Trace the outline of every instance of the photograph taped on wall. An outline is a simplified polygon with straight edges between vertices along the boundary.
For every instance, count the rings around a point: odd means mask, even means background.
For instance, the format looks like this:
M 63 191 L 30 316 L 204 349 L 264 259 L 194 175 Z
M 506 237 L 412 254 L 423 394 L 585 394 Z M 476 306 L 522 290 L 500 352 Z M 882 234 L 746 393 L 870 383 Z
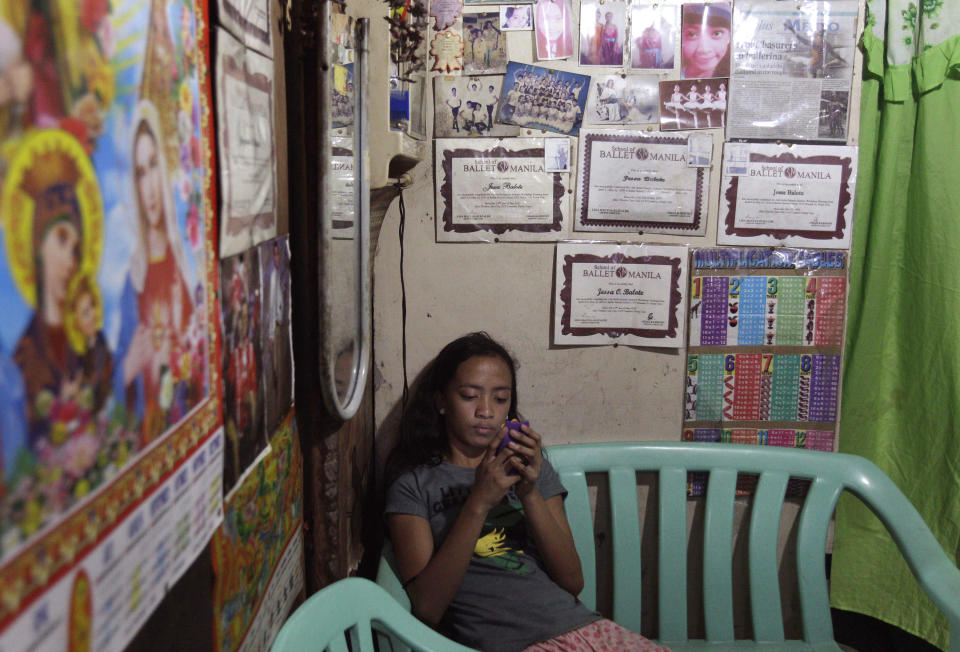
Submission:
M 507 66 L 507 72 L 504 78 L 500 105 L 497 116 L 497 122 L 576 136 L 582 123 L 590 82 L 589 76 L 511 61 Z
M 532 241 L 556 240 L 568 231 L 568 173 L 548 172 L 545 168 L 544 138 L 512 138 L 508 139 L 436 139 L 435 172 L 437 230 L 437 241 Z
M 260 374 L 261 393 L 264 397 L 263 416 L 266 436 L 271 438 L 292 406 L 293 398 L 294 376 L 291 329 L 291 284 L 289 236 L 285 235 L 259 244 L 259 264 L 262 326 L 260 330 L 260 350 L 263 367 Z
M 219 133 L 218 138 L 222 195 L 220 256 L 225 258 L 276 235 L 276 157 L 273 115 L 273 61 L 246 47 L 223 29 L 217 29 L 217 88 L 221 100 L 217 104 Z
M 463 68 L 464 74 L 501 74 L 505 72 L 507 63 L 507 38 L 498 27 L 499 17 L 498 12 L 464 13 L 462 24 L 464 47 Z M 529 11 L 528 6 L 523 8 Z
M 580 138 L 574 231 L 638 231 L 654 233 L 683 233 L 693 235 L 705 235 L 710 171 L 708 167 L 688 167 L 688 134 L 679 132 L 673 133 L 583 129 Z
M 623 66 L 627 28 L 627 3 L 622 0 L 607 0 L 596 2 L 581 0 L 579 30 L 580 34 L 579 49 L 579 62 L 581 66 L 609 66 L 619 67 Z
M 726 143 L 724 149 L 717 240 L 718 244 L 805 246 L 842 249 L 849 248 L 852 226 L 858 156 L 857 147 L 837 145 L 799 145 L 752 143 Z
M 531 6 L 527 5 L 501 5 L 499 14 L 500 18 L 500 27 L 502 31 L 529 31 L 533 29 Z
M 258 248 L 251 248 L 240 254 L 221 260 L 221 316 L 223 324 L 223 360 L 225 449 L 224 456 L 223 491 L 228 495 L 241 478 L 264 451 L 267 445 L 263 415 L 264 399 L 259 386 L 263 358 L 261 347 L 262 311 Z
M 727 92 L 728 78 L 714 78 L 712 79 L 678 80 L 663 81 L 659 83 L 660 115 L 660 127 L 664 130 L 722 128 L 726 120 Z
M 625 245 L 606 243 L 570 241 L 557 243 L 556 257 L 553 344 L 594 345 L 618 344 L 672 348 L 682 348 L 685 342 L 685 323 L 683 313 L 686 303 L 688 251 L 686 246 L 665 246 L 642 244 Z
M 808 0 L 789 5 L 773 0 L 738 0 L 735 9 L 733 48 L 733 66 L 730 82 L 730 119 L 727 129 L 727 139 L 751 138 L 797 140 L 846 141 L 848 110 L 851 94 L 858 8 L 857 0 Z
M 220 340 L 215 300 L 217 290 L 215 168 L 207 3 L 157 0 L 120 8 L 114 3 L 90 3 L 80 18 L 73 3 L 8 3 L 20 16 L 0 15 L 4 56 L 0 58 L 0 78 L 11 85 L 0 115 L 0 427 L 0 649 L 123 649 L 162 598 L 164 584 L 175 582 L 205 546 L 219 519 L 220 489 L 211 494 L 210 480 L 221 475 L 222 449 L 220 386 Z M 123 609 L 107 609 L 112 590 L 124 591 Z M 176 523 L 169 516 L 196 508 L 196 518 Z M 107 33 L 126 44 L 122 51 L 109 48 L 103 37 Z M 158 552 L 176 536 L 177 548 Z
M 631 75 L 614 74 L 593 76 L 586 107 L 583 123 L 589 125 L 642 124 L 656 123 L 658 119 L 658 77 L 653 75 Z
M 254 49 L 268 57 L 273 58 L 271 35 L 271 0 L 217 0 L 218 10 L 218 18 L 221 26 L 228 30 L 247 47 Z
M 496 121 L 502 95 L 503 75 L 489 76 L 438 76 L 434 78 L 434 137 L 439 138 L 498 137 L 521 135 L 521 130 L 518 126 L 502 124 Z
M 573 54 L 573 31 L 572 12 L 569 0 L 537 0 L 534 6 L 534 23 L 536 42 L 536 54 L 538 61 L 570 58 Z
M 674 68 L 677 27 L 678 7 L 674 5 L 662 4 L 632 4 L 630 12 L 631 28 L 630 67 L 635 70 L 670 70 Z

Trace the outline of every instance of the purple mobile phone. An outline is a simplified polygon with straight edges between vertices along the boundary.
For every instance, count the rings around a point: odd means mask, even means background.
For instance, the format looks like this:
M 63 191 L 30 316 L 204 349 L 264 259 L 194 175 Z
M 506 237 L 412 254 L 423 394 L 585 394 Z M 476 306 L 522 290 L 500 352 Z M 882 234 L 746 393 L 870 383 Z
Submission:
M 528 421 L 510 420 L 505 423 L 508 430 L 498 447 L 497 453 L 500 453 L 511 441 L 510 432 L 511 430 L 520 431 L 522 425 L 530 426 Z

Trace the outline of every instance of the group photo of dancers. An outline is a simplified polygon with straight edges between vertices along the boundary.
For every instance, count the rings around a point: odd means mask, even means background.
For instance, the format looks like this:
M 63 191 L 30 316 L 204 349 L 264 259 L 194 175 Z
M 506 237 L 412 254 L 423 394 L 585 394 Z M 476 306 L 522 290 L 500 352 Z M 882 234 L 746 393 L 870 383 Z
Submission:
M 671 80 L 660 82 L 660 125 L 662 130 L 699 129 L 725 127 L 727 100 L 727 92 L 728 78 L 709 78 L 711 79 Z
M 519 135 L 519 127 L 499 124 L 496 120 L 501 94 L 503 75 L 488 75 L 464 77 L 441 76 L 434 78 L 434 136 L 439 138 L 462 137 L 505 137 Z
M 518 63 L 509 62 L 505 76 L 498 121 L 523 127 L 539 128 L 559 133 L 574 135 L 579 131 L 585 107 L 590 77 L 584 75 Z

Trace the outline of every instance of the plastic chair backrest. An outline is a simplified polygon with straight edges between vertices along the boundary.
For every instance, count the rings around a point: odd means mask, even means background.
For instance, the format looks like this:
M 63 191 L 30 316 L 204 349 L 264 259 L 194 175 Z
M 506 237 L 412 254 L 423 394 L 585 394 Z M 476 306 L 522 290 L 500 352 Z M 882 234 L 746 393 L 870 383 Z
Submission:
M 470 652 L 470 648 L 466 648 L 443 636 L 421 622 L 399 604 L 383 588 L 368 580 L 360 578 L 347 578 L 327 586 L 306 600 L 286 621 L 273 643 L 271 652 L 300 652 L 304 650 L 339 652 L 370 652 L 386 650 L 384 640 L 400 644 L 400 648 L 421 651 L 456 652 Z M 375 636 L 380 641 L 377 647 L 373 646 Z
M 960 650 L 960 575 L 921 517 L 895 484 L 872 462 L 857 456 L 776 447 L 682 442 L 678 443 L 612 443 L 551 446 L 546 453 L 569 493 L 564 505 L 582 564 L 585 583 L 580 599 L 592 609 L 597 600 L 596 552 L 586 473 L 606 473 L 609 487 L 611 510 L 614 620 L 634 631 L 640 631 L 641 605 L 641 555 L 636 473 L 649 470 L 659 474 L 658 592 L 659 640 L 667 644 L 687 641 L 687 472 L 708 472 L 703 542 L 703 599 L 706 642 L 734 642 L 732 566 L 733 516 L 738 472 L 759 475 L 753 499 L 748 534 L 748 560 L 751 615 L 755 641 L 784 642 L 777 562 L 777 538 L 783 502 L 789 478 L 805 478 L 811 481 L 797 525 L 797 570 L 804 640 L 813 647 L 832 643 L 833 635 L 825 567 L 825 548 L 829 524 L 840 492 L 847 489 L 860 498 L 885 524 L 924 590 L 951 621 L 951 650 Z

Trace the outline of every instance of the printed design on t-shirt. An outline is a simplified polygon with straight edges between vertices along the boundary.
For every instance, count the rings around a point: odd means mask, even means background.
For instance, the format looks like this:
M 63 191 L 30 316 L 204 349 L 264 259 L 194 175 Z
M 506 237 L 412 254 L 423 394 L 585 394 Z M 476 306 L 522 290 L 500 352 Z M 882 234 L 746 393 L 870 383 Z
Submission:
M 534 570 L 529 560 L 521 556 L 528 545 L 527 531 L 523 511 L 517 505 L 502 503 L 490 511 L 484 525 L 481 535 L 476 544 L 474 554 L 485 562 L 497 565 L 519 574 L 528 574 Z

